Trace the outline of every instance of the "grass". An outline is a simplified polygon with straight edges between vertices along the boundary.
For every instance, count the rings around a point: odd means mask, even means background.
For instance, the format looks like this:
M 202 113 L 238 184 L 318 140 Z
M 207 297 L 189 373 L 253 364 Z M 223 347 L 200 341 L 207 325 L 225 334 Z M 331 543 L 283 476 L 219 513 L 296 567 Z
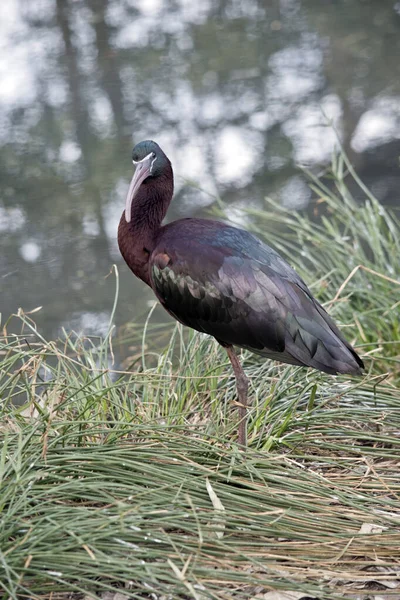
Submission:
M 119 591 L 134 599 L 260 599 L 271 590 L 292 591 L 316 598 L 370 597 L 376 594 L 397 597 L 400 566 L 400 488 L 398 469 L 400 455 L 399 322 L 400 243 L 398 222 L 364 188 L 365 201 L 357 206 L 346 184 L 350 167 L 343 156 L 335 158 L 326 180 L 313 180 L 320 219 L 316 225 L 305 216 L 267 203 L 268 210 L 254 213 L 253 228 L 277 247 L 301 273 L 366 358 L 367 372 L 363 378 L 331 377 L 315 372 L 260 360 L 248 352 L 242 355 L 250 383 L 249 451 L 244 455 L 236 445 L 235 383 L 224 351 L 211 339 L 175 326 L 165 351 L 149 351 L 146 344 L 151 338 L 151 318 L 143 334 L 142 350 L 133 355 L 122 372 L 113 368 L 113 326 L 102 341 L 69 334 L 54 342 L 43 339 L 29 316 L 20 311 L 13 319 L 21 324 L 21 335 L 10 335 L 10 322 L 4 324 L 0 347 L 1 444 L 0 451 L 0 588 L 4 598 L 57 598 L 57 593 L 72 592 L 98 597 L 105 591 Z

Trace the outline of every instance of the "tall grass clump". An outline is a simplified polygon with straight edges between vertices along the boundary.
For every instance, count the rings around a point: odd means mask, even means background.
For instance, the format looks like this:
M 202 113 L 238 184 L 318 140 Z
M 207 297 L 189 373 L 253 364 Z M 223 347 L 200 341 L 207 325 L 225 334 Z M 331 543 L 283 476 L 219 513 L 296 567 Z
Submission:
M 335 158 L 327 182 L 313 179 L 318 221 L 267 202 L 266 211 L 254 211 L 254 230 L 281 251 L 304 277 L 364 356 L 367 368 L 364 378 L 332 377 L 317 372 L 263 361 L 247 352 L 242 355 L 250 380 L 249 449 L 245 455 L 236 446 L 235 382 L 224 351 L 211 338 L 174 326 L 166 349 L 148 351 L 146 342 L 151 334 L 151 316 L 143 331 L 142 348 L 118 370 L 114 363 L 113 312 L 105 339 L 92 339 L 68 332 L 56 342 L 44 339 L 29 316 L 21 311 L 2 326 L 0 342 L 0 589 L 4 598 L 49 598 L 105 598 L 104 592 L 122 592 L 126 597 L 141 599 L 268 599 L 270 591 L 289 592 L 320 599 L 398 595 L 400 544 L 400 485 L 398 475 L 400 453 L 399 334 L 400 251 L 398 223 L 351 174 L 366 197 L 358 204 L 349 192 L 346 157 Z
M 359 350 L 369 355 L 374 362 L 374 371 L 388 372 L 398 383 L 400 348 L 400 232 L 398 219 L 378 202 L 357 176 L 345 154 L 334 155 L 330 169 L 322 180 L 310 173 L 311 187 L 315 194 L 314 205 L 314 219 L 304 213 L 285 208 L 270 200 L 266 199 L 266 210 L 246 210 L 252 219 L 248 227 L 275 247 L 304 277 L 311 285 L 312 291 L 341 325 L 348 338 L 356 342 Z M 357 190 L 357 197 L 363 196 L 363 200 L 355 200 L 351 190 Z

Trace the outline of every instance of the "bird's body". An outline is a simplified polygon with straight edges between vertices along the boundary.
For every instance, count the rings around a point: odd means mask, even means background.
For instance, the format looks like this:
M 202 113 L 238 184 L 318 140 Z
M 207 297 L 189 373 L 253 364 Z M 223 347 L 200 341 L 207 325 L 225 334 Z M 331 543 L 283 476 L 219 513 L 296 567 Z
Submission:
M 232 351 L 232 346 L 247 348 L 268 358 L 291 364 L 312 367 L 330 374 L 345 373 L 360 374 L 363 363 L 323 308 L 314 298 L 304 282 L 281 256 L 251 233 L 217 221 L 202 219 L 183 219 L 161 226 L 173 193 L 173 176 L 169 160 L 154 142 L 141 142 L 135 149 L 141 174 L 132 180 L 130 191 L 135 191 L 127 199 L 127 207 L 121 218 L 118 235 L 119 246 L 124 259 L 133 272 L 152 288 L 163 306 L 171 315 L 184 324 L 213 336 L 227 349 L 239 384 L 241 373 Z M 155 164 L 160 155 L 163 164 L 160 174 L 153 176 L 150 166 L 144 174 L 142 164 Z

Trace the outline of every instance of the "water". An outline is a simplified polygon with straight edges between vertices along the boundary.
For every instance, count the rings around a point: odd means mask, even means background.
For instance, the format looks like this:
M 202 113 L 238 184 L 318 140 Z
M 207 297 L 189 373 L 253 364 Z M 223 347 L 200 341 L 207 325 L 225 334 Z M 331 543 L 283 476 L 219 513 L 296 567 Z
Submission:
M 132 144 L 148 137 L 157 140 L 173 161 L 176 177 L 176 195 L 168 219 L 204 213 L 217 192 L 231 208 L 230 215 L 237 219 L 242 206 L 260 206 L 265 195 L 271 195 L 295 210 L 306 206 L 311 196 L 295 164 L 318 165 L 329 160 L 336 134 L 325 126 L 325 116 L 334 121 L 355 167 L 384 204 L 399 204 L 400 104 L 400 2 L 389 1 L 253 0 L 35 0 L 8 0 L 0 4 L 0 259 L 1 310 L 4 318 L 21 306 L 28 311 L 40 305 L 44 308 L 33 316 L 46 337 L 57 336 L 62 326 L 92 334 L 106 331 L 114 293 L 114 279 L 106 277 L 113 263 L 118 264 L 121 277 L 121 294 L 115 323 L 120 326 L 146 311 L 153 293 L 131 275 L 121 259 L 116 242 L 116 231 L 132 171 L 130 156 Z M 204 191 L 193 189 L 187 181 L 195 181 Z

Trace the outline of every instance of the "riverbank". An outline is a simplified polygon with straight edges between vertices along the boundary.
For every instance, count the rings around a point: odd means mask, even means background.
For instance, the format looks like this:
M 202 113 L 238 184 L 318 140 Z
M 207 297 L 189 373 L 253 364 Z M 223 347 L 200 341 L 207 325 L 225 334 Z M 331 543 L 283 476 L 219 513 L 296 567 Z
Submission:
M 250 379 L 249 450 L 241 453 L 236 444 L 237 417 L 234 379 L 224 351 L 213 340 L 175 325 L 166 349 L 149 351 L 146 325 L 141 346 L 118 370 L 114 366 L 112 314 L 108 334 L 100 340 L 69 333 L 54 341 L 44 339 L 29 316 L 20 311 L 13 324 L 19 323 L 20 335 L 9 334 L 10 322 L 4 323 L 0 345 L 1 369 L 1 472 L 0 588 L 7 598 L 54 598 L 64 592 L 101 597 L 104 592 L 120 592 L 132 598 L 222 598 L 268 598 L 271 590 L 297 592 L 288 598 L 386 597 L 389 591 L 398 593 L 400 537 L 400 488 L 398 470 L 400 454 L 400 322 L 399 315 L 400 247 L 398 222 L 365 191 L 365 203 L 358 205 L 352 199 L 344 180 L 346 165 L 338 158 L 333 166 L 336 192 L 315 181 L 319 222 L 278 207 L 256 215 L 254 230 L 267 236 L 306 279 L 365 359 L 367 370 L 363 378 L 331 377 L 320 373 L 264 361 L 247 352 L 243 354 L 245 369 Z

